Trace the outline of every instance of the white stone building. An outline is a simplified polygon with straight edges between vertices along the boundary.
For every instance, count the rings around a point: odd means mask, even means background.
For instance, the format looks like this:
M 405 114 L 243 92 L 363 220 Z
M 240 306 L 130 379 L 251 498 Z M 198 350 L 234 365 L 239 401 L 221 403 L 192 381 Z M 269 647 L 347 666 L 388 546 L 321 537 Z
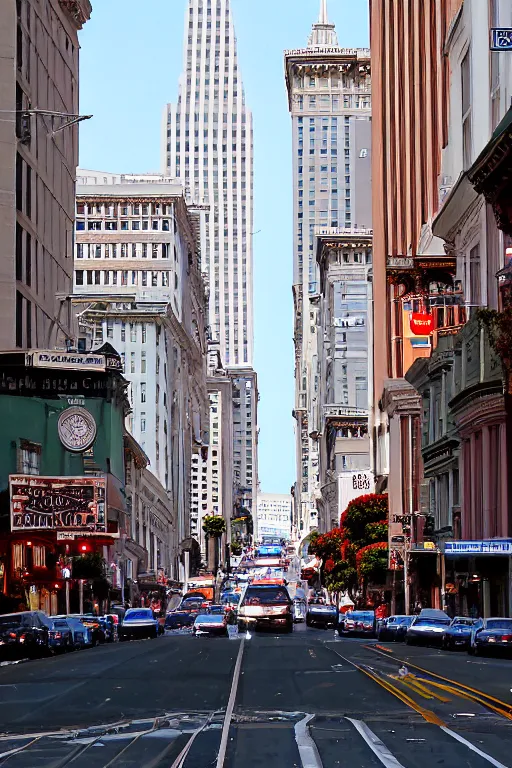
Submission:
M 294 523 L 300 535 L 305 536 L 318 525 L 317 502 L 320 498 L 320 461 L 319 446 L 315 436 L 320 430 L 319 357 L 317 331 L 319 320 L 319 278 L 314 239 L 314 228 L 371 228 L 370 174 L 371 170 L 371 109 L 370 52 L 366 49 L 346 49 L 339 47 L 335 26 L 328 21 L 326 0 L 321 0 L 319 18 L 313 29 L 306 48 L 285 51 L 285 70 L 293 139 L 294 237 L 293 286 L 296 400 L 294 413 L 296 421 L 297 479 L 294 488 Z
M 276 494 L 259 492 L 257 498 L 257 519 L 258 539 L 261 540 L 263 536 L 279 536 L 280 538 L 291 539 L 292 509 L 292 498 L 291 494 Z
M 130 177 L 78 170 L 79 183 L 77 197 L 74 292 L 74 303 L 78 312 L 80 335 L 78 343 L 93 347 L 107 341 L 121 354 L 130 388 L 131 413 L 127 427 L 149 459 L 151 470 L 168 493 L 180 545 L 191 536 L 190 501 L 193 453 L 206 453 L 208 441 L 208 403 L 206 385 L 205 291 L 200 269 L 198 221 L 186 205 L 182 187 L 168 178 L 149 175 Z

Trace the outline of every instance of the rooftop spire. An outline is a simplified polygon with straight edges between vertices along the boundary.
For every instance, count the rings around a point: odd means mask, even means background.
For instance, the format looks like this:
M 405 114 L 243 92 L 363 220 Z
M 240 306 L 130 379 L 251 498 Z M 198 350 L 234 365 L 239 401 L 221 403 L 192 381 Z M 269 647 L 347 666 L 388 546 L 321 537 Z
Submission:
M 327 0 L 321 0 L 320 5 L 320 10 L 318 23 L 323 25 L 328 24 L 327 5 Z
M 318 22 L 314 25 L 308 43 L 308 47 L 339 47 L 338 41 L 335 29 L 335 25 L 329 22 L 327 11 L 327 0 L 320 0 L 320 10 Z

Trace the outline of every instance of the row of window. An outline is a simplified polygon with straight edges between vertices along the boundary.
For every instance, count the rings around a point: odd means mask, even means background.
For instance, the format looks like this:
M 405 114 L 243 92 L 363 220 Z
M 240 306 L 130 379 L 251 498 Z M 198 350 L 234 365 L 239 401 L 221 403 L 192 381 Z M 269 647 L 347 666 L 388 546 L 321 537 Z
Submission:
M 170 286 L 170 277 L 171 273 L 169 271 L 105 270 L 75 270 L 75 286 L 89 285 L 108 286 L 127 286 L 160 287 L 165 288 Z M 178 289 L 179 282 L 177 274 L 174 272 L 174 289 Z
M 324 95 L 314 95 L 308 96 L 306 101 L 304 96 L 300 95 L 296 97 L 295 102 L 299 111 L 304 111 L 305 107 L 309 110 L 321 109 L 320 111 L 336 112 L 340 110 L 340 100 L 339 96 L 333 96 L 326 94 Z M 341 108 L 348 109 L 369 109 L 371 105 L 371 101 L 370 97 L 366 97 L 360 98 L 359 96 L 345 95 L 343 101 Z
M 167 243 L 118 243 L 96 244 L 78 243 L 76 246 L 76 259 L 95 259 L 138 258 L 169 259 L 171 254 L 171 244 Z M 174 261 L 177 262 L 177 251 L 176 246 L 173 246 Z
M 148 216 L 173 215 L 173 205 L 160 203 L 146 203 L 142 204 L 136 203 L 132 204 L 108 202 L 104 203 L 86 203 L 78 200 L 76 204 L 76 212 L 77 216 L 92 216 L 96 215 L 111 218 L 117 218 L 123 216 Z
M 158 231 L 171 232 L 171 219 L 159 219 L 125 220 L 121 219 L 120 221 L 114 220 L 110 221 L 101 219 L 92 219 L 84 220 L 76 219 L 76 231 L 119 231 Z

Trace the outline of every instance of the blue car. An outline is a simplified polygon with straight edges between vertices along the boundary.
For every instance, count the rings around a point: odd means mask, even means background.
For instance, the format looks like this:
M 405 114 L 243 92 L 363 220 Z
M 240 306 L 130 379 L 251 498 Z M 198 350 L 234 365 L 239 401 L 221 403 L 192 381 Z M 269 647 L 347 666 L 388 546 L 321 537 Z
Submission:
M 476 624 L 477 620 L 471 618 L 458 616 L 453 619 L 451 623 L 446 629 L 443 636 L 443 648 L 447 650 L 454 650 L 459 647 L 468 648 L 472 631 L 472 627 Z
M 500 617 L 491 617 L 486 619 L 478 619 L 473 626 L 472 629 L 468 651 L 470 654 L 479 655 L 480 653 L 497 652 L 501 652 L 512 656 L 512 619 Z

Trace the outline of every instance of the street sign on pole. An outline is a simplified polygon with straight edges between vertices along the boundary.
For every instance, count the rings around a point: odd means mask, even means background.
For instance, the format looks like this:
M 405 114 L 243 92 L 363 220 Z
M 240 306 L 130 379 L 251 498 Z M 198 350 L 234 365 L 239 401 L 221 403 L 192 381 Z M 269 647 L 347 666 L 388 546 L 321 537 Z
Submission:
M 512 28 L 491 28 L 491 51 L 512 51 Z

